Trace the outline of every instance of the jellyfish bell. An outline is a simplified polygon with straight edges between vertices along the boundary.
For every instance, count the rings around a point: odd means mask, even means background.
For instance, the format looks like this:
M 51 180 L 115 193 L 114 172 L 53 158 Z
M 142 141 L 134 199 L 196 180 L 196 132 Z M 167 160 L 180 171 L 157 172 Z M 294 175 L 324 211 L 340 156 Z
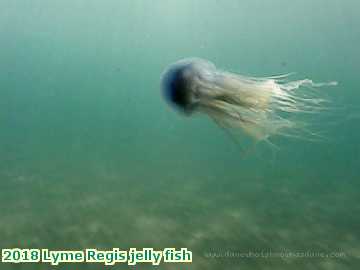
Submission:
M 288 75 L 284 75 L 269 77 L 249 77 L 217 69 L 213 63 L 204 59 L 194 58 L 186 58 L 178 61 L 170 65 L 163 73 L 161 79 L 161 86 L 164 97 L 171 106 L 189 116 L 196 112 L 205 113 L 221 127 L 228 129 L 239 129 L 256 141 L 267 140 L 268 137 L 275 135 L 290 135 L 292 130 L 297 130 L 300 125 L 291 116 L 298 113 L 314 112 L 321 108 L 324 100 L 306 91 L 297 91 L 305 88 L 310 89 L 327 85 L 336 85 L 336 82 L 324 83 L 314 83 L 308 79 L 293 81 L 287 81 Z
M 163 94 L 168 103 L 176 109 L 190 116 L 197 108 L 199 104 L 200 87 L 203 80 L 208 76 L 210 71 L 215 71 L 215 66 L 211 63 L 201 59 L 192 58 L 181 60 L 169 66 L 162 75 L 162 88 Z

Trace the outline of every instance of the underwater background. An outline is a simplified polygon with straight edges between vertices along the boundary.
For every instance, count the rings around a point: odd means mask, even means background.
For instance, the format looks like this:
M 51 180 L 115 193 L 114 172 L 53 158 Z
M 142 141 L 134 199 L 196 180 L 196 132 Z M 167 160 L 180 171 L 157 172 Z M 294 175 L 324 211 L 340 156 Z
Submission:
M 160 269 L 360 269 L 360 94 L 359 90 L 360 50 L 360 2 L 355 0 L 223 0 L 141 1 L 137 0 L 107 1 L 64 0 L 42 1 L 0 0 L 0 249 L 12 247 L 62 249 L 151 247 L 161 249 L 166 247 L 187 248 L 193 252 L 193 264 L 161 264 Z M 325 131 L 327 139 L 316 142 L 278 137 L 273 140 L 279 149 L 274 150 L 260 143 L 246 158 L 234 142 L 206 116 L 183 117 L 166 105 L 160 91 L 160 75 L 167 65 L 179 59 L 194 56 L 208 59 L 222 69 L 253 76 L 266 76 L 295 72 L 294 79 L 310 78 L 317 82 L 338 81 L 338 86 L 316 89 L 330 100 L 328 112 L 314 116 L 315 129 Z M 63 264 L 57 267 L 33 264 L 1 264 L 0 269 L 103 269 L 101 264 Z M 340 255 L 332 258 L 283 256 L 259 257 L 238 257 L 236 253 L 261 252 L 320 252 Z M 108 269 L 127 269 L 126 265 L 118 264 Z M 140 269 L 152 269 L 151 265 L 139 265 Z

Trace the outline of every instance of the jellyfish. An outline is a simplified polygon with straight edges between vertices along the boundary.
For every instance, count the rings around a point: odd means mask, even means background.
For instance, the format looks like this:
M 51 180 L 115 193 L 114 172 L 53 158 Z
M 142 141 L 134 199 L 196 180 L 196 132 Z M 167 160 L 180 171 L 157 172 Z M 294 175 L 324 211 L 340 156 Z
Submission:
M 292 136 L 294 130 L 301 129 L 302 125 L 291 116 L 301 113 L 313 113 L 321 110 L 326 100 L 318 96 L 314 88 L 329 85 L 336 85 L 336 82 L 322 83 L 315 83 L 309 79 L 291 81 L 287 80 L 291 74 L 267 77 L 251 77 L 221 70 L 208 60 L 197 58 L 185 58 L 174 63 L 167 67 L 161 77 L 161 87 L 164 98 L 174 108 L 185 115 L 190 116 L 196 113 L 202 113 L 208 115 L 217 125 L 228 130 L 240 130 L 255 141 L 267 140 L 270 136 L 279 135 Z

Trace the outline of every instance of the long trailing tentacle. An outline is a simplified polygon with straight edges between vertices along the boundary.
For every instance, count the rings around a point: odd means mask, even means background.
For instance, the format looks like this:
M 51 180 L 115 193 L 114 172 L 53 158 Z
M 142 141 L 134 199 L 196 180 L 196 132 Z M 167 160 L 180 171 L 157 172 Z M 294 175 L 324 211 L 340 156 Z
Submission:
M 337 85 L 337 82 L 321 83 L 315 83 L 309 79 L 289 81 L 288 78 L 291 74 L 259 78 L 255 77 L 247 77 L 227 72 L 218 72 L 216 75 L 216 80 L 209 83 L 206 82 L 202 84 L 202 95 L 200 98 L 199 109 L 211 116 L 222 128 L 240 128 L 256 140 L 266 140 L 273 135 L 282 135 L 288 137 L 296 137 L 301 138 L 304 134 L 298 134 L 299 129 L 314 138 L 320 138 L 315 133 L 307 130 L 302 122 L 294 119 L 295 115 L 316 113 L 325 109 L 327 100 L 321 97 L 314 88 Z

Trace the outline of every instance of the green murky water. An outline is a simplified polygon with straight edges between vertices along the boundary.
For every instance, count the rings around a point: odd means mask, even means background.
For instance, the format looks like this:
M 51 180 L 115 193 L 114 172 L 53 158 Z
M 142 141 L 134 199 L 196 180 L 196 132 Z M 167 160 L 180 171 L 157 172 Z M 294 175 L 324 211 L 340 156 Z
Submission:
M 360 169 L 359 47 L 360 37 L 360 4 L 356 0 L 272 1 L 229 0 L 163 1 L 42 1 L 0 0 L 0 247 L 67 249 L 99 248 L 186 247 L 193 252 L 193 263 L 189 265 L 162 264 L 160 269 L 358 269 L 360 265 Z M 245 159 L 236 145 L 225 133 L 206 117 L 185 118 L 170 109 L 163 100 L 159 88 L 160 74 L 167 65 L 181 58 L 195 56 L 211 60 L 221 68 L 244 74 L 260 76 L 296 72 L 295 78 L 310 78 L 316 81 L 339 81 L 338 87 L 321 89 L 331 101 L 332 116 L 318 116 L 317 129 L 326 131 L 327 139 L 320 142 L 274 138 L 279 148 L 273 153 L 261 144 Z M 337 258 L 274 256 L 267 258 L 237 256 L 244 253 L 270 252 L 321 252 L 325 254 L 341 254 Z M 22 264 L 12 265 L 2 263 L 0 269 L 49 269 L 49 265 Z M 73 265 L 62 264 L 55 269 L 100 269 L 100 265 L 87 264 Z M 117 264 L 114 269 L 127 268 Z M 153 268 L 143 264 L 140 269 Z

